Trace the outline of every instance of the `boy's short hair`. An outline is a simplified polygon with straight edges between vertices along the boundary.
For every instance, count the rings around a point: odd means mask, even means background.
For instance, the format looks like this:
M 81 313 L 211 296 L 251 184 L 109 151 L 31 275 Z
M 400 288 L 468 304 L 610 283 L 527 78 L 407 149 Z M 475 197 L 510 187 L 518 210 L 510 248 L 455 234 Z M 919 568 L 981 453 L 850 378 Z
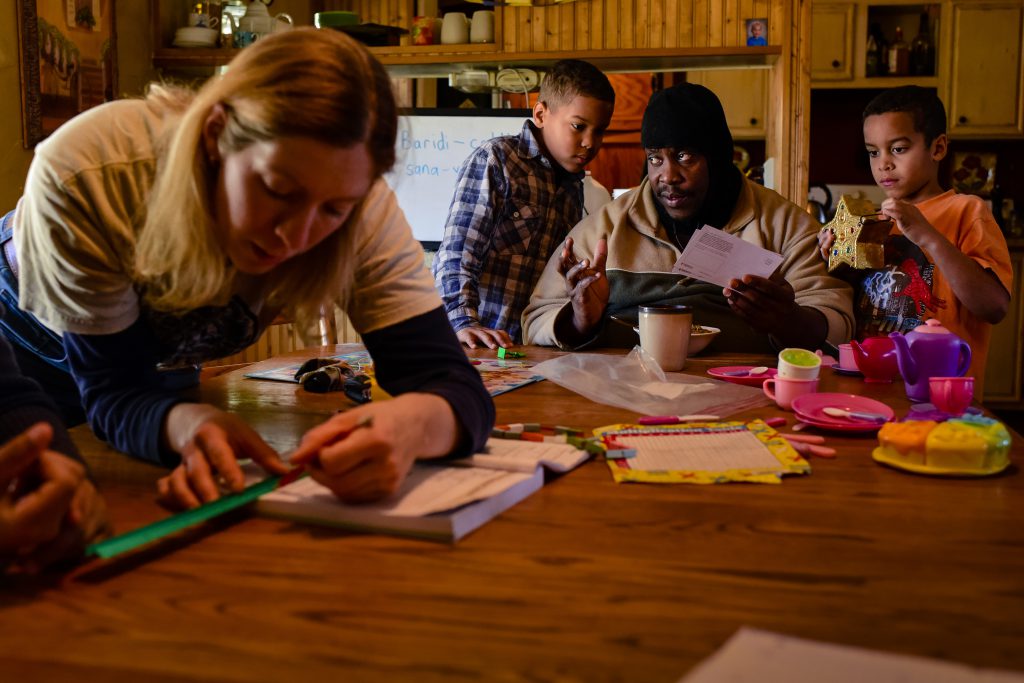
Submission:
M 926 145 L 930 145 L 939 135 L 945 134 L 947 122 L 945 108 L 938 96 L 933 90 L 919 86 L 909 85 L 885 90 L 870 101 L 864 110 L 862 120 L 866 120 L 870 116 L 893 112 L 906 112 L 912 116 L 915 131 L 923 133 Z
M 614 104 L 615 100 L 615 93 L 606 75 L 590 63 L 574 59 L 559 60 L 546 75 L 540 87 L 539 100 L 551 108 L 567 103 L 576 97 L 583 96 Z

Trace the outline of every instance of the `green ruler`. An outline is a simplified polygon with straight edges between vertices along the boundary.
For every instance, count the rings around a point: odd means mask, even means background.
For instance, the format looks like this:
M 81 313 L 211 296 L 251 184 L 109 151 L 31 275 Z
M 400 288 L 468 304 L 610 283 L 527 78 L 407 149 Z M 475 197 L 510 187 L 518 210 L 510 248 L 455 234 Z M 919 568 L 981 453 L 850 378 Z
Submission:
M 224 496 L 194 509 L 184 511 L 167 518 L 112 538 L 90 545 L 85 554 L 106 559 L 158 540 L 169 535 L 218 516 L 252 502 L 261 496 L 274 490 L 278 485 L 282 477 L 274 476 L 251 485 L 239 493 Z

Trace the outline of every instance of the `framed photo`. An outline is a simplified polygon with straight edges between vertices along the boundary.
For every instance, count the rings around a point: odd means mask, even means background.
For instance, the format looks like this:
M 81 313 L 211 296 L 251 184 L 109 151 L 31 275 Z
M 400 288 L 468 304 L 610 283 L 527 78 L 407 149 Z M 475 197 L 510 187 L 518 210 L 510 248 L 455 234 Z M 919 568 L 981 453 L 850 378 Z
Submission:
M 745 19 L 746 33 L 746 46 L 768 46 L 768 20 L 764 18 Z
M 24 147 L 30 149 L 63 123 L 84 110 L 115 98 L 117 87 L 116 41 L 114 0 L 17 0 L 18 34 L 21 69 L 21 94 Z

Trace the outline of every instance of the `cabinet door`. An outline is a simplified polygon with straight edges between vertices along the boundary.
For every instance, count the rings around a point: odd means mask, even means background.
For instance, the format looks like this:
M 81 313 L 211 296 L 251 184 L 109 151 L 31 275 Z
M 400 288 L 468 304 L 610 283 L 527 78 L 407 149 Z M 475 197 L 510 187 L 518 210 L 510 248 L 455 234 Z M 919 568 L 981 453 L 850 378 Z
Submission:
M 1015 136 L 1024 133 L 1022 125 L 1022 85 L 1021 62 L 1023 4 L 1017 2 L 956 3 L 953 7 L 953 52 L 949 83 L 949 132 L 955 136 Z
M 1024 290 L 1022 290 L 1022 268 L 1024 268 L 1024 251 L 1015 250 L 1011 252 L 1011 264 L 1014 275 L 1014 284 L 1011 293 L 1010 309 L 1003 321 L 993 327 L 990 343 L 985 376 L 984 395 L 984 402 L 1015 403 L 1019 408 L 1022 397 L 1022 375 L 1024 371 L 1024 338 L 1020 335 L 1024 323 Z
M 689 71 L 686 80 L 703 85 L 713 91 L 721 101 L 732 136 L 736 139 L 763 139 L 766 133 L 765 120 L 767 108 L 768 77 L 769 71 L 764 69 L 744 69 L 740 70 Z
M 832 4 L 816 3 L 812 4 L 811 41 L 811 79 L 824 81 L 849 80 L 853 78 L 854 3 Z

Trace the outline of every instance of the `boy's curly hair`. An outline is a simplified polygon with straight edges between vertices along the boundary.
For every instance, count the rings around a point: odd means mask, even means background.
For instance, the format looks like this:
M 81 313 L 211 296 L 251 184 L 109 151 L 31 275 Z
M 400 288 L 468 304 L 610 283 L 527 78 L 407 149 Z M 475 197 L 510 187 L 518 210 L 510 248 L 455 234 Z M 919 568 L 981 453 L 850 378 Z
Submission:
M 906 112 L 912 116 L 915 131 L 923 133 L 926 145 L 930 145 L 938 136 L 946 133 L 947 118 L 944 106 L 934 90 L 914 85 L 909 85 L 885 90 L 870 101 L 864 110 L 862 120 L 866 120 L 870 116 L 893 112 Z

